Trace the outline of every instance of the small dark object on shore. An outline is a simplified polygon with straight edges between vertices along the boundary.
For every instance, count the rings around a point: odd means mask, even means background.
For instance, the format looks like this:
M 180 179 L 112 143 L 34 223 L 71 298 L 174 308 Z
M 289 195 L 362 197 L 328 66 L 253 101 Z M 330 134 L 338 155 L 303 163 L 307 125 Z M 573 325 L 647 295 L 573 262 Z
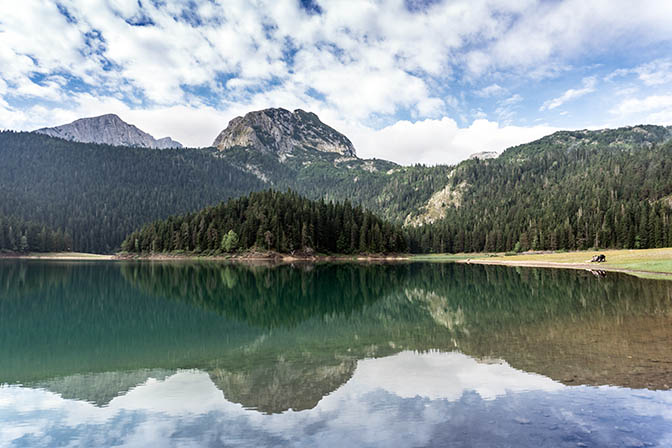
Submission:
M 606 256 L 603 254 L 599 254 L 601 255 L 597 255 L 593 256 L 590 262 L 596 262 L 600 263 L 601 262 L 606 262 Z

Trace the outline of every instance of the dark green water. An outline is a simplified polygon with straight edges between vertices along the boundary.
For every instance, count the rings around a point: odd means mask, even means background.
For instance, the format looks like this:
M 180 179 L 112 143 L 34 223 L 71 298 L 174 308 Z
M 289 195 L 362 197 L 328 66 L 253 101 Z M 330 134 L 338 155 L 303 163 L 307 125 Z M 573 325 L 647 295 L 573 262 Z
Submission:
M 599 277 L 588 272 L 427 263 L 387 264 L 312 264 L 255 266 L 209 263 L 126 263 L 1 261 L 0 276 L 0 446 L 575 446 L 672 446 L 672 282 L 647 280 L 616 274 Z

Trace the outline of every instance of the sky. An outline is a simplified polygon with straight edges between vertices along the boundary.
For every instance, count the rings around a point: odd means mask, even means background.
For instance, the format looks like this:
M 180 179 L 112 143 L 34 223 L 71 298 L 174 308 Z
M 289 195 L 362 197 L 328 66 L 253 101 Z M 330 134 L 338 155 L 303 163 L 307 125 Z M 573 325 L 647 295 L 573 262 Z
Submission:
M 310 110 L 352 140 L 360 157 L 389 159 L 402 164 L 454 163 L 480 151 L 500 151 L 562 129 L 589 129 L 641 124 L 672 124 L 672 2 L 661 0 L 311 0 L 202 0 L 180 1 L 146 0 L 24 0 L 0 2 L 0 129 L 28 130 L 67 123 L 78 118 L 112 113 L 159 138 L 167 135 L 191 147 L 209 146 L 230 119 L 250 111 L 273 107 Z

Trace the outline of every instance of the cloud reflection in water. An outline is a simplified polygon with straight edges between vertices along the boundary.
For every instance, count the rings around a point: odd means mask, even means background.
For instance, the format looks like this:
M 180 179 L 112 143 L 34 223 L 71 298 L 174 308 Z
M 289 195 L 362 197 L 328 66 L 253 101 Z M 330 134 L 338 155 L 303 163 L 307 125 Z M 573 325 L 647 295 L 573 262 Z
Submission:
M 637 390 L 610 387 L 567 387 L 548 378 L 514 369 L 505 363 L 481 362 L 460 353 L 425 353 L 403 352 L 393 356 L 359 361 L 353 377 L 344 385 L 321 400 L 314 409 L 268 415 L 227 400 L 205 371 L 182 370 L 162 380 L 151 378 L 101 407 L 82 401 L 62 398 L 49 390 L 10 386 L 0 387 L 0 446 L 186 446 L 428 446 L 445 444 L 496 446 L 575 446 L 584 442 L 588 446 L 663 444 L 672 442 L 672 392 Z

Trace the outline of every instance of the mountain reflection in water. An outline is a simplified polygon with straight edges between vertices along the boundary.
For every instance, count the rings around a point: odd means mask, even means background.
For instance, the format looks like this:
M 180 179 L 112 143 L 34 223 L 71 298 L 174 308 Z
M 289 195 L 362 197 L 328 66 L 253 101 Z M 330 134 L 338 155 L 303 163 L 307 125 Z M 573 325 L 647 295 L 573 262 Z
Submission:
M 181 370 L 163 379 L 151 378 L 101 407 L 81 401 L 64 399 L 47 390 L 10 386 L 0 387 L 0 441 L 29 446 L 51 446 L 71 444 L 86 446 L 174 446 L 185 444 L 196 446 L 463 446 L 666 446 L 672 439 L 670 409 L 672 402 L 670 392 L 642 390 L 634 394 L 627 389 L 614 388 L 568 387 L 543 376 L 522 372 L 502 363 L 484 363 L 458 353 L 428 353 L 403 352 L 383 358 L 360 360 L 351 378 L 345 384 L 323 398 L 313 408 L 300 412 L 290 410 L 280 414 L 263 415 L 231 401 L 220 391 L 207 373 L 197 370 Z
M 47 445 L 55 437 L 83 442 L 95 433 L 120 433 L 127 444 L 132 432 L 141 444 L 161 443 L 160 438 L 218 444 L 306 444 L 320 434 L 320 444 L 386 445 L 428 445 L 460 439 L 496 444 L 507 431 L 515 433 L 523 447 L 542 440 L 558 446 L 626 440 L 657 444 L 670 437 L 671 399 L 672 282 L 639 279 L 615 273 L 599 279 L 586 272 L 429 263 L 379 264 L 309 264 L 266 266 L 208 263 L 70 263 L 2 261 L 0 265 L 0 382 L 0 421 L 7 422 L 0 431 L 0 445 L 11 440 L 18 445 Z M 619 421 L 635 425 L 627 432 L 618 432 Z M 381 428 L 391 424 L 389 435 Z

